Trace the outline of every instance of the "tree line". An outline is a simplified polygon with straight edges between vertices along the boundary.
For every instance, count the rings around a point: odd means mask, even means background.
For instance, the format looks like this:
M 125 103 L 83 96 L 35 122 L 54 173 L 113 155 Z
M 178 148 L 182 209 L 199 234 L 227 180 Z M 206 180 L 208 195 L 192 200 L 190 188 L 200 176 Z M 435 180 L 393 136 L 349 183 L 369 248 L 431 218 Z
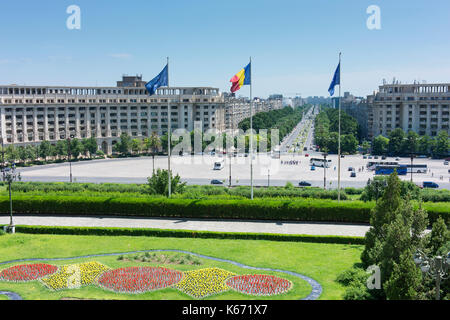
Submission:
M 69 156 L 69 152 L 72 159 L 76 159 L 82 156 L 86 158 L 91 158 L 95 156 L 100 156 L 104 155 L 102 151 L 98 149 L 96 138 L 91 137 L 91 138 L 63 140 L 59 140 L 56 144 L 52 144 L 48 141 L 43 141 L 38 145 L 17 146 L 13 145 L 8 145 L 2 149 L 2 160 L 11 163 L 20 163 L 24 164 L 30 162 L 35 162 L 41 160 L 46 161 L 50 158 L 57 160 L 67 160 Z
M 436 137 L 432 138 L 427 135 L 419 136 L 415 131 L 410 131 L 406 134 L 401 128 L 397 128 L 390 132 L 388 138 L 381 135 L 374 138 L 372 144 L 372 153 L 376 155 L 407 156 L 411 154 L 417 154 L 435 157 L 438 158 L 449 156 L 450 144 L 449 134 L 445 131 L 440 131 Z
M 323 106 L 321 111 L 317 116 L 315 120 L 315 144 L 323 151 L 330 153 L 338 153 L 339 123 L 339 110 L 332 108 L 323 108 Z M 361 130 L 356 120 L 345 112 L 341 111 L 341 153 L 355 154 L 357 150 L 361 134 Z

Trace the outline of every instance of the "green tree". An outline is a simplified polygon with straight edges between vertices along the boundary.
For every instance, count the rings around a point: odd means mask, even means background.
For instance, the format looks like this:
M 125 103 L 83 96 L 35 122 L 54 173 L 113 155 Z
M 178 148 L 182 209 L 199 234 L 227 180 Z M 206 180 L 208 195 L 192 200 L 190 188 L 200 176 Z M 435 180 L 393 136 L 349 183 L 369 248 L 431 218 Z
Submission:
M 136 153 L 140 153 L 140 152 L 142 149 L 142 143 L 140 139 L 132 139 L 131 142 L 131 148 L 132 152 Z
M 364 140 L 362 144 L 362 152 L 366 154 L 367 153 L 369 153 L 370 149 L 371 146 L 369 141 Z
M 436 137 L 435 142 L 434 152 L 433 152 L 435 156 L 440 157 L 447 157 L 449 154 L 450 146 L 450 142 L 448 133 L 445 131 L 440 131 Z
M 115 146 L 116 151 L 122 154 L 128 154 L 131 148 L 131 139 L 128 134 L 124 132 L 120 136 L 120 140 Z
M 424 155 L 429 155 L 432 145 L 432 139 L 427 135 L 423 135 L 425 136 L 421 136 L 418 141 L 418 152 Z
M 89 153 L 89 157 L 92 158 L 97 153 L 98 147 L 96 139 L 93 137 L 89 137 L 91 138 L 86 138 L 82 140 L 83 150 L 84 155 L 87 156 Z
M 70 140 L 70 147 L 71 157 L 75 159 L 77 159 L 81 153 L 83 153 L 84 148 L 82 143 L 81 143 L 79 139 L 75 138 L 74 138 Z
M 419 150 L 419 136 L 416 132 L 412 131 L 409 131 L 407 135 L 405 140 L 403 142 L 402 150 L 402 154 L 403 154 L 407 155 L 412 153 L 414 154 L 418 152 Z
M 358 141 L 355 136 L 351 134 L 346 134 L 348 135 L 343 135 L 341 138 L 341 151 L 350 154 L 355 154 L 357 150 L 358 146 Z
M 380 135 L 375 138 L 374 138 L 373 142 L 372 153 L 376 155 L 383 155 L 387 153 L 388 152 L 389 140 L 389 139 L 381 135 Z
M 58 140 L 55 147 L 57 155 L 59 158 L 66 157 L 68 154 L 68 143 L 64 140 Z
M 39 156 L 45 160 L 46 162 L 49 155 L 50 157 L 51 146 L 50 142 L 49 142 L 45 140 L 39 146 Z
M 168 170 L 157 169 L 156 174 L 154 174 L 148 178 L 148 192 L 151 194 L 158 194 L 168 196 L 168 185 L 169 187 L 168 179 L 169 175 L 168 174 Z M 186 183 L 182 183 L 179 175 L 177 174 L 174 178 L 171 172 L 170 174 L 171 180 L 171 193 L 183 193 Z
M 370 219 L 371 227 L 366 236 L 366 244 L 361 259 L 365 267 L 372 265 L 380 265 L 382 286 L 387 299 L 416 299 L 421 285 L 421 275 L 414 263 L 412 254 L 419 248 L 423 248 L 424 244 L 421 235 L 428 224 L 426 212 L 420 208 L 415 210 L 408 199 L 402 199 L 400 180 L 395 172 L 389 178 L 383 196 L 372 211 Z
M 439 250 L 450 240 L 450 232 L 443 218 L 439 217 L 433 224 L 431 233 L 429 235 L 428 242 L 429 242 L 428 246 L 431 251 L 431 255 L 437 255 Z
M 404 131 L 400 128 L 396 128 L 395 130 L 391 131 L 389 135 L 389 139 L 388 150 L 389 154 L 394 155 L 394 156 L 401 155 L 402 151 L 402 148 L 405 137 L 405 135 Z
M 161 142 L 160 138 L 156 132 L 152 132 L 152 133 L 149 138 L 144 139 L 144 147 L 147 151 L 149 150 L 151 151 L 153 167 L 152 173 L 154 174 L 155 172 L 155 162 L 154 164 L 155 156 L 156 152 L 161 148 Z

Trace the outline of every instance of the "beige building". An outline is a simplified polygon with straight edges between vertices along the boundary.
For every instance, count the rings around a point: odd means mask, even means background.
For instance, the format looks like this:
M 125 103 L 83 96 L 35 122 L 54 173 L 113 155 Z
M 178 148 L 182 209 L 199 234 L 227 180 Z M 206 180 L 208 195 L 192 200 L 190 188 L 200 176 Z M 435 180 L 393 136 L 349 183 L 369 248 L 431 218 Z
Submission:
M 450 88 L 450 83 L 444 84 L 397 84 L 383 85 L 379 87 L 379 91 L 367 97 L 368 117 L 368 133 L 370 140 L 380 134 L 386 136 L 393 130 L 397 128 L 401 128 L 406 132 L 411 130 L 421 135 L 436 136 L 442 130 L 446 131 L 450 134 L 449 124 Z
M 70 136 L 80 139 L 93 136 L 97 139 L 99 147 L 106 153 L 112 153 L 112 147 L 119 139 L 121 133 L 125 132 L 134 138 L 143 138 L 156 131 L 159 135 L 166 134 L 168 127 L 168 99 L 170 103 L 171 128 L 184 128 L 189 131 L 194 130 L 194 122 L 201 121 L 204 130 L 211 128 L 221 130 L 225 130 L 225 103 L 224 98 L 217 88 L 205 87 L 182 87 L 160 88 L 155 95 L 149 96 L 144 86 L 145 82 L 140 76 L 132 77 L 124 76 L 117 87 L 67 87 L 45 86 L 22 86 L 14 85 L 0 86 L 0 133 L 5 145 L 12 144 L 19 145 L 38 144 L 45 140 L 52 143 Z

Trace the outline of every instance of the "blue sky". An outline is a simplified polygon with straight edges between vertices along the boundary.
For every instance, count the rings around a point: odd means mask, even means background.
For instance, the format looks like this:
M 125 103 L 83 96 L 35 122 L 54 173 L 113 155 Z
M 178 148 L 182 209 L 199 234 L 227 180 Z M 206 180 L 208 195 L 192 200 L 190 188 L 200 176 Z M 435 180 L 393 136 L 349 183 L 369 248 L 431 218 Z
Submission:
M 166 56 L 170 57 L 170 85 L 175 86 L 217 86 L 223 91 L 230 91 L 229 79 L 248 63 L 248 58 L 252 56 L 253 95 L 265 97 L 272 93 L 280 93 L 290 96 L 300 93 L 304 96 L 325 95 L 338 62 L 338 52 L 342 51 L 342 90 L 364 96 L 376 90 L 384 78 L 390 83 L 394 76 L 403 83 L 412 83 L 415 79 L 429 82 L 450 82 L 450 0 L 419 1 L 411 0 L 328 0 L 228 1 L 206 0 L 162 1 L 52 0 L 4 1 L 0 8 L 0 27 L 2 31 L 2 44 L 0 52 L 0 84 L 114 86 L 123 74 L 143 74 L 144 79 L 149 80 L 165 66 Z M 81 30 L 68 30 L 66 8 L 73 3 L 81 8 Z M 381 30 L 369 30 L 365 24 L 369 16 L 366 12 L 368 5 L 378 5 L 381 10 Z M 248 96 L 248 87 L 244 87 L 237 93 Z

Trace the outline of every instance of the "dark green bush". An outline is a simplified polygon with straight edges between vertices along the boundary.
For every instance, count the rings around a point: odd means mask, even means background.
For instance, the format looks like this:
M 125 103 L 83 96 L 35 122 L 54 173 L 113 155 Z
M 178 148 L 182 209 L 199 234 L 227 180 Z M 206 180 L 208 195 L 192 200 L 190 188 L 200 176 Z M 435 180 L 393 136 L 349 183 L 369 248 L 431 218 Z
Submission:
M 94 215 L 116 215 L 160 217 L 206 218 L 217 219 L 253 219 L 276 220 L 313 221 L 327 221 L 365 223 L 369 222 L 369 215 L 372 204 L 355 201 L 338 203 L 331 200 L 306 199 L 290 200 L 255 199 L 228 200 L 216 199 L 207 200 L 189 199 L 110 197 L 90 197 L 82 196 L 61 197 L 49 195 L 39 196 L 15 195 L 13 201 L 14 211 L 21 214 Z M 0 213 L 7 213 L 9 209 L 9 200 L 8 196 L 1 196 L 0 201 Z

